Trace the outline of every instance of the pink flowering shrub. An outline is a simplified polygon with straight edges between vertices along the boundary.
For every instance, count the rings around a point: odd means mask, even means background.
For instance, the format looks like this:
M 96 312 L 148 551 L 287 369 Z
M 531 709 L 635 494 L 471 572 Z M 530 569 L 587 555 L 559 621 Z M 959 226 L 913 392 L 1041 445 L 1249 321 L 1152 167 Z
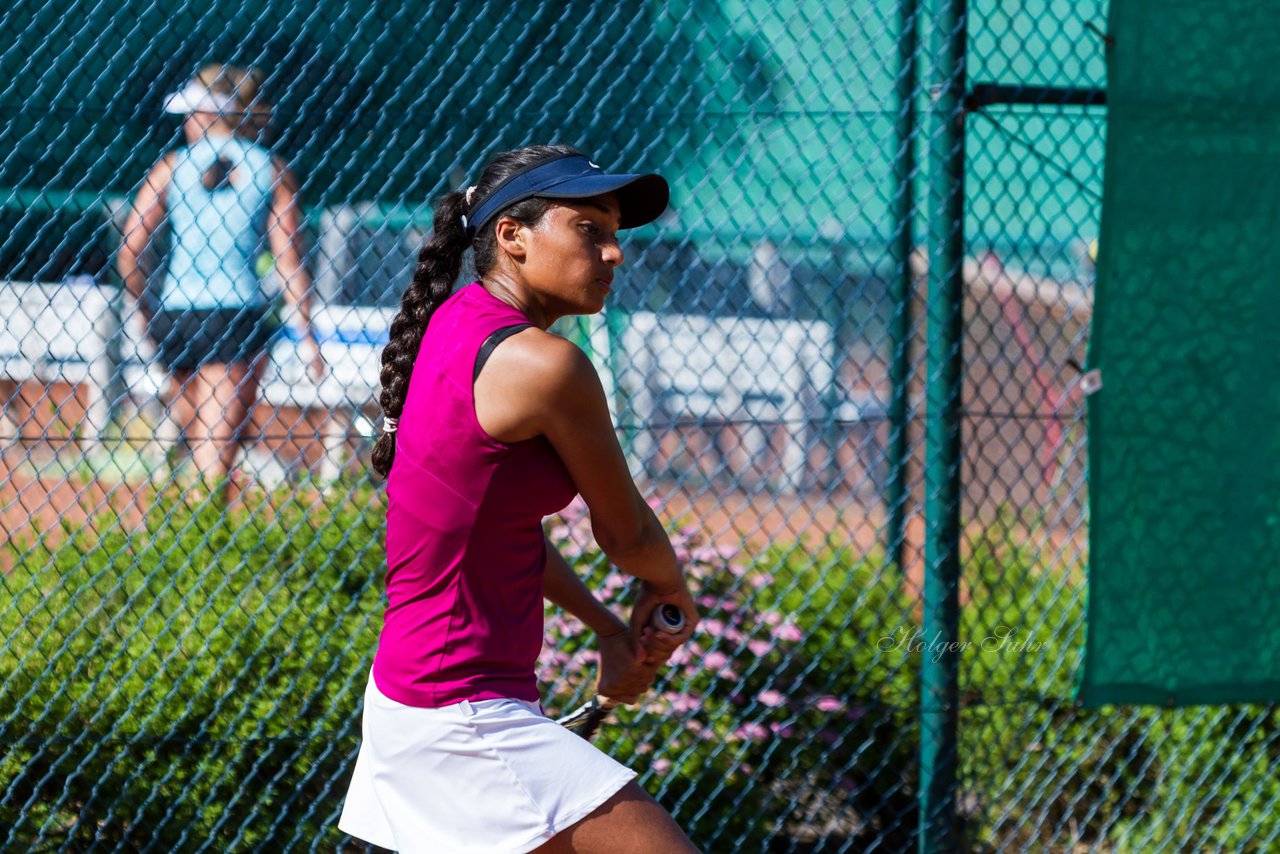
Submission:
M 914 767 L 911 739 L 900 737 L 899 726 L 914 726 L 894 710 L 911 706 L 912 678 L 903 653 L 883 652 L 867 636 L 891 636 L 910 613 L 894 579 L 839 548 L 772 547 L 759 555 L 707 542 L 698 526 L 677 524 L 669 534 L 703 615 L 697 634 L 674 657 L 648 697 L 633 709 L 620 709 L 597 737 L 597 744 L 642 773 L 642 782 L 687 824 L 699 828 L 694 840 L 715 850 L 750 850 L 788 832 L 819 793 L 837 792 L 861 815 L 887 808 L 909 814 L 914 803 L 902 775 Z M 595 659 L 595 639 L 573 617 L 549 607 L 539 675 L 549 713 L 559 716 L 592 696 Z M 585 507 L 577 501 L 549 529 L 550 538 L 598 594 L 624 618 L 629 613 L 631 579 L 609 565 L 592 540 Z

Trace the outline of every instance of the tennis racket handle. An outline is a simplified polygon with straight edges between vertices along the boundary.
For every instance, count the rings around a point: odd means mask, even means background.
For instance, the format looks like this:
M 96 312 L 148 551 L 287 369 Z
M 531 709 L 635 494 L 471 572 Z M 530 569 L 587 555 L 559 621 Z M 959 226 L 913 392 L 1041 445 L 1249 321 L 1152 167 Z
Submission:
M 685 619 L 682 611 L 675 605 L 668 603 L 664 603 L 655 610 L 651 617 L 650 624 L 655 630 L 669 634 L 678 634 L 683 628 L 685 624 Z M 610 711 L 618 706 L 618 701 L 611 698 L 600 696 L 596 699 L 601 710 Z M 587 735 L 594 730 L 595 726 L 588 726 Z
M 685 620 L 683 612 L 675 605 L 668 603 L 664 603 L 653 612 L 650 623 L 655 630 L 669 634 L 677 634 L 684 628 Z

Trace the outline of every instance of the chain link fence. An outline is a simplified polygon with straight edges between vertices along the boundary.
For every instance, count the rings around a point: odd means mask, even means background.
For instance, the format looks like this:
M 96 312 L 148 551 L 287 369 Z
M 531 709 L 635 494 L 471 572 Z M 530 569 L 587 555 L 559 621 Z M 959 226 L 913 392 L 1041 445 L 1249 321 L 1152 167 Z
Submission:
M 955 663 L 953 770 L 951 847 L 967 850 L 1272 850 L 1279 716 L 1263 708 L 1079 710 L 1070 696 L 1082 649 L 1086 539 L 1083 408 L 1077 365 L 1084 361 L 1101 190 L 1107 4 L 1100 2 L 968 3 L 963 224 L 961 315 L 958 646 L 925 633 L 928 328 L 928 243 L 939 164 L 929 142 L 953 116 L 933 116 L 945 3 L 694 0 L 492 4 L 214 0 L 201 6 L 21 0 L 6 10 L 0 34 L 0 523 L 6 540 L 0 556 L 0 850 L 359 850 L 334 826 L 357 747 L 361 696 L 381 616 L 383 495 L 367 464 L 376 429 L 379 353 L 438 193 L 463 185 L 489 153 L 531 142 L 571 142 L 608 167 L 661 171 L 673 182 L 673 209 L 658 223 L 626 234 L 626 261 L 605 314 L 559 324 L 597 362 L 633 472 L 675 540 L 705 609 L 704 629 L 650 696 L 599 737 L 707 851 L 901 851 L 918 846 L 923 781 L 937 778 L 922 755 L 922 664 L 948 657 Z M 254 141 L 293 172 L 312 324 L 328 371 L 312 375 L 280 243 L 254 249 L 255 302 L 275 318 L 257 374 L 231 377 L 232 398 L 256 401 L 237 428 L 229 474 L 242 494 L 229 508 L 208 484 L 200 430 L 235 403 L 199 371 L 170 370 L 141 309 L 163 294 L 179 225 L 160 218 L 138 261 L 142 301 L 128 297 L 119 262 L 130 211 L 157 161 L 185 146 L 182 119 L 164 113 L 166 99 L 208 62 L 259 68 L 270 121 Z M 592 650 L 572 621 L 550 612 L 540 678 L 552 713 L 572 707 L 590 687 Z M 547 522 L 553 542 L 620 609 L 627 587 L 593 545 L 582 506 Z

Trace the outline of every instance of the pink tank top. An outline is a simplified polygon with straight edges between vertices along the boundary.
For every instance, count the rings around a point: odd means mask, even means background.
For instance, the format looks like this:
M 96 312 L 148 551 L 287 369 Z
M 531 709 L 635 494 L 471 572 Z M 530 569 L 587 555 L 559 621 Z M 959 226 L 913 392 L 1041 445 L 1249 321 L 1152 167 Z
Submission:
M 478 351 L 495 330 L 530 322 L 524 314 L 488 293 L 479 283 L 470 283 L 448 298 L 432 316 L 413 369 L 398 429 L 396 454 L 387 485 L 387 608 L 372 673 L 379 689 L 393 700 L 416 707 L 438 707 L 466 700 L 509 698 L 538 701 L 534 670 L 543 635 L 544 517 L 562 510 L 578 492 L 555 450 L 543 435 L 511 445 L 496 441 L 481 428 L 474 411 L 473 378 Z

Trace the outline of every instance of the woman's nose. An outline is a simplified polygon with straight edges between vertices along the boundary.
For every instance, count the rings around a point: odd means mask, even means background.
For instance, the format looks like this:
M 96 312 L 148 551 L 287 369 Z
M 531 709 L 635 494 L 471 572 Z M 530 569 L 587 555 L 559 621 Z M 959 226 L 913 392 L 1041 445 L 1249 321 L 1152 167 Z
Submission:
M 623 262 L 624 256 L 620 246 L 617 242 L 613 242 L 605 246 L 603 253 L 603 259 L 605 263 L 612 267 L 620 266 Z

